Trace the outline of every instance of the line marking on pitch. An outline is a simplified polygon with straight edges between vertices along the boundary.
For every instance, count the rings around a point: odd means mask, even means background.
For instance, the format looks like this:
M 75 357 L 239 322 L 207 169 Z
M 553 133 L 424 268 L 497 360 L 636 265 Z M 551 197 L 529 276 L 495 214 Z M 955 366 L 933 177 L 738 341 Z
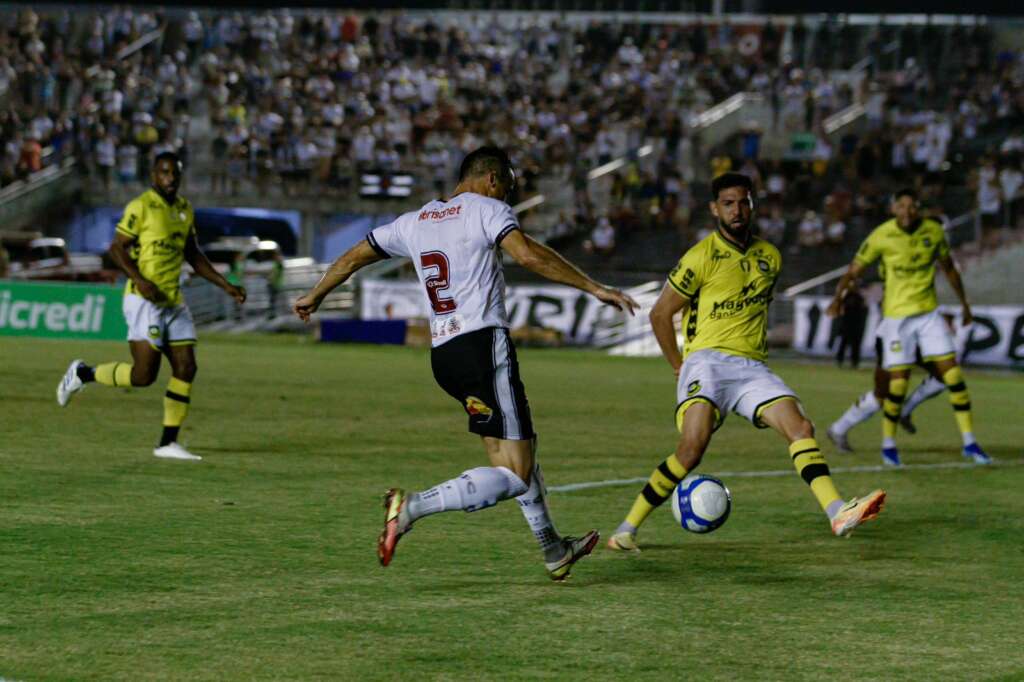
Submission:
M 971 462 L 950 462 L 915 464 L 906 464 L 899 467 L 880 465 L 846 466 L 830 467 L 831 473 L 864 473 L 951 469 L 997 468 L 1024 465 L 1023 460 L 995 460 L 989 465 L 982 465 Z M 548 487 L 548 492 L 572 492 L 581 490 L 630 485 L 648 482 L 649 476 L 624 479 L 612 479 L 561 485 Z M 710 472 L 710 475 L 724 479 L 735 478 L 764 478 L 790 476 L 796 475 L 795 468 L 784 470 L 740 471 L 728 471 Z

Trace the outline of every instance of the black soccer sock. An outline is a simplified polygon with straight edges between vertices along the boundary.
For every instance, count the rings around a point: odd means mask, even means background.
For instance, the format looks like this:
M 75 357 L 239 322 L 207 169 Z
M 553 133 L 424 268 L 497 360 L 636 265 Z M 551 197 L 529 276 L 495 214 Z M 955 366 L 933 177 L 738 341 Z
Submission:
M 180 428 L 179 426 L 164 426 L 159 445 L 160 448 L 176 441 Z
M 90 383 L 95 381 L 95 373 L 93 368 L 83 363 L 79 365 L 76 370 L 77 377 L 84 383 Z

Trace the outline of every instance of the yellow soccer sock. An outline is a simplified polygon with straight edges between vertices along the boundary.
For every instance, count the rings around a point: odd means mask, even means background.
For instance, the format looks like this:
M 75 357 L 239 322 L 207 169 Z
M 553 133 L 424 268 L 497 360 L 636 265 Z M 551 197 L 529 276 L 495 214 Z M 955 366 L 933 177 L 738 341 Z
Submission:
M 973 428 L 970 398 L 960 366 L 954 366 L 945 372 L 942 378 L 949 392 L 949 397 L 959 429 L 961 434 L 973 433 Z
M 132 363 L 111 362 L 97 365 L 94 370 L 95 381 L 106 386 L 119 387 L 131 387 L 131 383 Z
M 799 474 L 808 485 L 822 508 L 828 514 L 830 505 L 841 500 L 840 496 L 831 478 L 828 466 L 815 439 L 807 438 L 794 441 L 790 444 L 789 449 L 795 468 Z
M 647 483 L 632 505 L 623 525 L 627 525 L 635 531 L 645 520 L 654 509 L 662 504 L 671 495 L 677 484 L 686 476 L 687 471 L 675 456 L 671 453 L 652 473 Z
M 188 413 L 190 402 L 191 383 L 172 377 L 169 381 L 164 399 L 163 433 L 161 437 L 160 447 L 176 441 L 179 429 Z
M 884 439 L 890 439 L 894 441 L 900 416 L 902 404 L 907 393 L 908 379 L 904 378 L 890 378 L 888 392 L 883 402 L 882 434 Z

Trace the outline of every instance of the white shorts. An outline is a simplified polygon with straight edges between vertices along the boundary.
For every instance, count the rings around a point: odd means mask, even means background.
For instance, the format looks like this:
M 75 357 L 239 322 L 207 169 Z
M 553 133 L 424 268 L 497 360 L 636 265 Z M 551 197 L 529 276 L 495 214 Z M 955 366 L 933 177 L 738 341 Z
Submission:
M 748 420 L 758 428 L 766 428 L 759 418 L 764 409 L 783 399 L 796 399 L 794 392 L 762 362 L 712 350 L 705 349 L 692 352 L 685 360 L 681 369 L 677 385 L 677 401 L 676 416 L 677 428 L 681 428 L 683 416 L 687 408 L 697 402 L 710 403 L 716 410 L 715 430 L 722 425 L 727 411 L 732 411 Z
M 885 369 L 897 369 L 912 366 L 917 362 L 918 351 L 925 362 L 955 356 L 955 345 L 949 329 L 938 310 L 902 318 L 883 318 L 877 332 L 882 341 L 883 358 L 882 365 Z
M 155 349 L 160 349 L 167 345 L 191 345 L 196 343 L 196 333 L 191 313 L 185 304 L 169 307 L 159 306 L 140 296 L 126 293 L 123 298 L 123 312 L 127 324 L 129 341 L 148 341 Z

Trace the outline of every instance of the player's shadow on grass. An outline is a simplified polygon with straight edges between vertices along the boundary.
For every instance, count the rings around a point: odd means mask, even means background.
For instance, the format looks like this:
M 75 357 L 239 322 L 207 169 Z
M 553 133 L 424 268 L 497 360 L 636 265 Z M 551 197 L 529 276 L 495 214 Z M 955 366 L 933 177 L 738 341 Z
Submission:
M 749 543 L 718 543 L 698 547 L 693 544 L 645 544 L 641 555 L 603 555 L 607 560 L 595 564 L 593 570 L 587 571 L 586 580 L 588 584 L 658 581 L 672 577 L 715 574 L 716 579 L 746 585 L 785 585 L 797 583 L 807 584 L 808 580 L 817 581 L 816 577 L 792 571 L 788 565 L 773 564 L 767 555 L 763 561 L 758 556 L 777 549 L 777 545 L 753 545 Z M 823 587 L 827 579 L 823 575 L 820 581 Z

